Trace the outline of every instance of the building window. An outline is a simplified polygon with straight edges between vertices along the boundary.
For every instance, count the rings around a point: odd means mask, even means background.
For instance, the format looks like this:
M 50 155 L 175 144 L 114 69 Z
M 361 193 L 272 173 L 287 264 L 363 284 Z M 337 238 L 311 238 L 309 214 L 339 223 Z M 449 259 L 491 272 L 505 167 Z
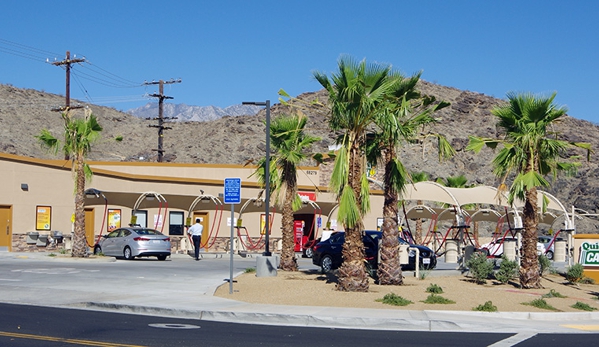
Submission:
M 147 228 L 147 211 L 141 210 L 136 210 L 138 211 L 133 211 L 133 214 L 131 222 L 132 225 Z
M 170 212 L 169 215 L 169 235 L 184 235 L 184 213 L 182 212 Z

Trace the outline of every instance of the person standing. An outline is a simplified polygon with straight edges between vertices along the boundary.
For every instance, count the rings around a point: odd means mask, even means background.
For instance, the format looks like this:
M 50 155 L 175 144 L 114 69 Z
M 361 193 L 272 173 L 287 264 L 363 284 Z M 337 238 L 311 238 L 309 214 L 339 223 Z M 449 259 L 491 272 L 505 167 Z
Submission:
M 195 261 L 199 260 L 199 253 L 201 241 L 203 230 L 203 226 L 201 223 L 201 219 L 196 217 L 195 224 L 190 227 L 187 232 L 191 236 L 194 247 L 195 255 Z

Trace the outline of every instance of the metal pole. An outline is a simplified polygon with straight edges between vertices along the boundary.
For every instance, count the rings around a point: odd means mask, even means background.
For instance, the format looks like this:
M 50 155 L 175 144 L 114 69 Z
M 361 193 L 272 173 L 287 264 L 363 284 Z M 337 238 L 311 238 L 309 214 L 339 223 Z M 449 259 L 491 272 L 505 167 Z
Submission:
M 231 204 L 231 219 L 230 240 L 230 245 L 229 249 L 230 253 L 230 268 L 229 287 L 229 294 L 233 294 L 233 261 L 233 255 L 234 227 L 234 204 Z
M 270 176 L 269 172 L 270 168 L 270 100 L 266 100 L 266 152 L 265 156 L 266 160 L 265 165 L 265 211 L 265 234 L 265 249 L 264 256 L 271 256 L 271 253 L 269 249 L 270 215 Z

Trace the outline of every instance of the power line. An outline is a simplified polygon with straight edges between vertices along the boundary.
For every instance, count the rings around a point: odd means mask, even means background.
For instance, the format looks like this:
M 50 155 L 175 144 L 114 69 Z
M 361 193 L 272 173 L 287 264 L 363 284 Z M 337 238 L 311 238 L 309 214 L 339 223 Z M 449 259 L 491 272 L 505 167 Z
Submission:
M 48 51 L 21 44 L 0 38 L 0 50 L 7 52 L 7 53 L 16 55 L 43 62 L 47 57 L 49 55 L 56 57 L 60 54 Z M 1 46 L 8 46 L 11 48 L 6 48 Z

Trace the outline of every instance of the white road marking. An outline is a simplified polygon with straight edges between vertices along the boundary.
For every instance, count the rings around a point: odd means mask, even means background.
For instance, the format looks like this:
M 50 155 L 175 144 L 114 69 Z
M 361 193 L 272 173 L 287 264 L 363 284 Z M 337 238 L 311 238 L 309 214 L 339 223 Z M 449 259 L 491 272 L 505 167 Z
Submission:
M 525 332 L 527 333 L 519 333 L 508 338 L 497 342 L 493 344 L 489 345 L 489 347 L 508 347 L 513 346 L 519 343 L 537 335 L 536 333 L 531 333 Z

